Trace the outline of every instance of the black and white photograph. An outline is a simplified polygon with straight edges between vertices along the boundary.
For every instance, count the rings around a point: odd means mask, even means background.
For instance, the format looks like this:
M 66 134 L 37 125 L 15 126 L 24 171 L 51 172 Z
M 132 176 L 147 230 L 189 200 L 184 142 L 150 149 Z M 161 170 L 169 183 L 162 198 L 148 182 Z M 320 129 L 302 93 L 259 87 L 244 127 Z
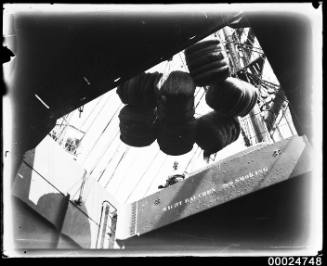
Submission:
M 266 265 L 323 265 L 322 210 L 323 206 L 322 155 L 322 87 L 323 28 L 322 3 L 180 4 L 20 4 L 8 3 L 3 5 L 3 36 L 2 40 L 3 92 L 2 143 L 3 147 L 2 258 L 63 257 L 266 257 Z

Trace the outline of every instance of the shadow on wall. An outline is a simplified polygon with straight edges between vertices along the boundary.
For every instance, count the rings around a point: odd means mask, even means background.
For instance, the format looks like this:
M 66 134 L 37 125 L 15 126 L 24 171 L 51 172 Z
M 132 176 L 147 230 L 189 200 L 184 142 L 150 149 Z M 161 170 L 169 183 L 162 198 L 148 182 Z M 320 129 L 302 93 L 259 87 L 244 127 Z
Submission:
M 40 212 L 48 217 L 50 217 L 55 214 L 57 216 L 52 218 L 56 221 L 58 231 L 62 234 L 70 238 L 79 245 L 83 248 L 91 248 L 91 232 L 90 225 L 87 214 L 87 210 L 84 204 L 82 203 L 78 207 L 73 204 L 67 199 L 62 197 L 62 195 L 58 193 L 51 193 L 43 195 L 39 200 L 37 204 L 37 208 Z M 57 248 L 60 248 L 59 242 L 58 244 Z
M 13 203 L 14 219 L 14 236 L 15 248 L 22 249 L 70 249 L 91 248 L 91 233 L 90 226 L 87 214 L 86 208 L 82 203 L 78 208 L 69 201 L 69 197 L 64 197 L 58 193 L 50 193 L 44 195 L 38 200 L 37 205 L 29 201 L 28 203 L 18 197 L 14 197 Z

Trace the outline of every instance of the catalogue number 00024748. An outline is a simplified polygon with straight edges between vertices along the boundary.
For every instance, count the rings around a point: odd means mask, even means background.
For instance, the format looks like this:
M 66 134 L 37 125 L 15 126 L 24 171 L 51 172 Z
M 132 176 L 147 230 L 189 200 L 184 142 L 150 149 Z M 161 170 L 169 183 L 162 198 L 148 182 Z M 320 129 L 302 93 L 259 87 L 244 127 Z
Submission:
M 268 265 L 286 265 L 295 266 L 318 265 L 322 265 L 322 256 L 310 257 L 306 256 L 303 256 L 299 257 L 269 257 L 267 263 L 268 261 Z

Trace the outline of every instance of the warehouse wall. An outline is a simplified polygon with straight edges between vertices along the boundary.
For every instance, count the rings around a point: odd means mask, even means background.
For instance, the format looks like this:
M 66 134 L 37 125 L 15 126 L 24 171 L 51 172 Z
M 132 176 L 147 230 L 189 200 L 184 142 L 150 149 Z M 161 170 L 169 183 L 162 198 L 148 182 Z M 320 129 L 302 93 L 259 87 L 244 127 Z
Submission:
M 102 206 L 104 201 L 113 202 L 110 195 L 101 187 L 91 180 L 87 180 L 87 175 L 84 169 L 75 162 L 70 154 L 60 148 L 50 137 L 46 137 L 36 148 L 26 153 L 12 186 L 12 194 L 15 199 L 12 209 L 14 209 L 13 221 L 15 222 L 14 231 L 14 237 L 18 247 L 29 249 L 30 248 L 63 248 L 71 246 L 85 248 L 95 248 L 97 244 L 97 237 L 99 229 Z M 83 193 L 81 193 L 81 186 L 84 182 L 84 186 Z M 58 235 L 62 233 L 66 238 Z M 76 201 L 80 198 L 80 202 Z M 69 237 L 70 241 L 66 241 Z
M 21 249 L 25 250 L 32 249 L 50 249 L 59 248 L 74 249 L 79 248 L 79 245 L 70 239 L 66 237 L 59 234 L 55 226 L 43 217 L 37 212 L 32 209 L 26 204 L 22 201 L 16 197 L 12 197 L 13 217 L 13 230 L 14 244 L 16 249 Z

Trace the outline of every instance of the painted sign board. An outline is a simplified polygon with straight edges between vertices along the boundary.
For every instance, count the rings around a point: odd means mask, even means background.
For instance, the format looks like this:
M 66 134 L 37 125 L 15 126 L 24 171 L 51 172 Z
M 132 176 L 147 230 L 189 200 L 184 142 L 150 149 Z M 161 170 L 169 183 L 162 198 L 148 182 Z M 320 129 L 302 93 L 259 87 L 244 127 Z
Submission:
M 214 163 L 210 165 L 201 171 L 198 171 L 183 181 L 166 188 L 135 202 L 128 204 L 123 208 L 118 211 L 118 216 L 116 238 L 122 240 L 146 233 L 161 227 L 237 198 L 255 191 L 285 180 L 293 176 L 310 171 L 310 167 L 309 156 L 303 157 L 309 153 L 309 147 L 305 137 L 296 136 L 273 144 L 259 145 L 258 147 L 249 149 Z

